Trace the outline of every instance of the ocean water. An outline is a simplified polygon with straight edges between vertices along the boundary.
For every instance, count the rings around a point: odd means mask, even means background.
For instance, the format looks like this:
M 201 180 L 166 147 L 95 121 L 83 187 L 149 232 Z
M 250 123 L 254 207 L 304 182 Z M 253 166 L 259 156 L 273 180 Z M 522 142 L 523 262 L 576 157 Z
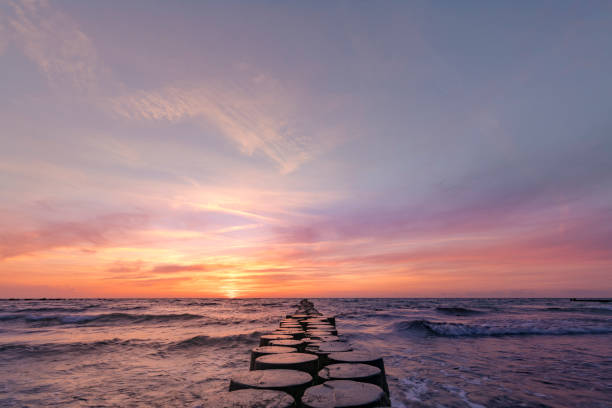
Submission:
M 282 317 L 295 309 L 297 299 L 73 299 L 69 300 L 0 300 L 0 407 L 82 407 L 202 407 L 207 397 L 227 388 L 232 373 L 248 369 L 250 348 L 256 346 L 260 335 L 274 329 Z M 357 349 L 372 350 L 384 355 L 393 407 L 612 407 L 612 304 L 570 302 L 565 299 L 311 299 L 320 312 L 336 316 L 338 332 Z

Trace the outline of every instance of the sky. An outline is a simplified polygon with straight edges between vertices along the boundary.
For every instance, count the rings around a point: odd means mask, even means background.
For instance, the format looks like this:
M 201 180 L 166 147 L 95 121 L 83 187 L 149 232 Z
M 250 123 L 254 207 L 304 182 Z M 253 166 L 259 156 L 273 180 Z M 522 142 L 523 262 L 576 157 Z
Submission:
M 612 3 L 608 1 L 256 1 L 7 1 L 0 2 L 0 297 L 579 297 L 612 295 Z

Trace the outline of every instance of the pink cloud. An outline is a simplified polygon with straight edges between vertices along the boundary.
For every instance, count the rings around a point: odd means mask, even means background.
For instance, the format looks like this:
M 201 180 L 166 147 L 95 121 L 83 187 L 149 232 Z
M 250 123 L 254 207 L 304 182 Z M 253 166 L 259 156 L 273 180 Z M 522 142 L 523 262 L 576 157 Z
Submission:
M 0 234 L 0 259 L 8 258 L 56 248 L 77 246 L 100 247 L 116 244 L 118 238 L 124 237 L 132 231 L 144 228 L 149 220 L 148 216 L 140 213 L 112 213 L 80 221 L 69 221 L 46 223 L 35 229 L 25 231 L 9 232 L 5 231 Z

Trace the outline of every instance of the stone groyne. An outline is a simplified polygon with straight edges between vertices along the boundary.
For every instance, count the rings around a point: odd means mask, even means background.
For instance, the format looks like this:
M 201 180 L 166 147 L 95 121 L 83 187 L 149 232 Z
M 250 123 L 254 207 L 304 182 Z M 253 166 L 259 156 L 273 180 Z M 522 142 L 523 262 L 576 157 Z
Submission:
M 220 393 L 203 406 L 213 408 L 357 408 L 390 407 L 389 393 L 382 356 L 353 348 L 337 331 L 335 316 L 325 316 L 317 310 L 312 302 L 305 299 L 300 301 L 295 312 L 287 315 L 279 323 L 278 328 L 268 334 L 261 336 L 259 345 L 251 350 L 250 369 L 237 373 L 231 378 L 228 392 Z

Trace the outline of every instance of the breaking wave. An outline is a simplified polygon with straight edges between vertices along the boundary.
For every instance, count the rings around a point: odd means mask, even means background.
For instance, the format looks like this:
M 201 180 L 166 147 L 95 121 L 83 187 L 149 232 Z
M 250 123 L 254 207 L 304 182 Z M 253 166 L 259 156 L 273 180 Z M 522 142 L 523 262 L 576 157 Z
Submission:
M 493 336 L 537 335 L 567 335 L 590 334 L 608 334 L 612 333 L 612 327 L 538 327 L 512 326 L 496 327 L 484 325 L 470 325 L 458 323 L 442 322 L 434 322 L 422 319 L 420 320 L 404 321 L 393 324 L 393 330 L 400 333 L 418 333 L 443 337 L 470 337 Z

